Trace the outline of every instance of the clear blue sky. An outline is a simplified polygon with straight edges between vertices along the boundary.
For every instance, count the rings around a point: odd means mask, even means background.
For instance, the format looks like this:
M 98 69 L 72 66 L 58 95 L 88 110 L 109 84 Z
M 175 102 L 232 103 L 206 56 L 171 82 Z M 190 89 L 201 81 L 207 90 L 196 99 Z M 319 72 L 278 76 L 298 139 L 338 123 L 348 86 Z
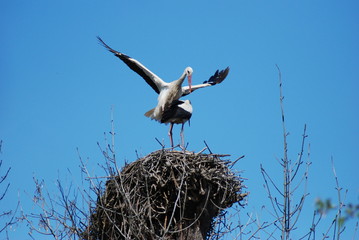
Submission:
M 203 140 L 207 142 L 213 152 L 232 155 L 233 160 L 242 155 L 247 156 L 235 165 L 240 170 L 250 193 L 249 204 L 243 211 L 243 219 L 246 212 L 259 212 L 262 205 L 270 205 L 265 193 L 259 167 L 261 162 L 276 179 L 281 180 L 282 173 L 276 160 L 283 155 L 277 65 L 282 69 L 290 158 L 295 159 L 300 148 L 301 135 L 306 122 L 311 163 L 306 209 L 294 238 L 301 236 L 309 227 L 315 197 L 336 199 L 335 184 L 330 162 L 333 156 L 341 187 L 348 189 L 347 201 L 358 203 L 359 189 L 358 179 L 359 158 L 359 3 L 355 1 L 149 1 L 35 1 L 1 0 L 0 5 L 1 52 L 0 65 L 0 137 L 3 141 L 1 158 L 5 166 L 12 168 L 8 181 L 11 187 L 6 197 L 1 203 L 0 210 L 14 208 L 19 198 L 26 213 L 34 210 L 31 197 L 34 191 L 33 176 L 44 180 L 55 196 L 55 182 L 58 177 L 66 182 L 81 182 L 77 147 L 94 175 L 104 175 L 97 165 L 104 162 L 96 142 L 104 143 L 103 133 L 110 131 L 111 106 L 114 110 L 117 158 L 120 162 L 136 160 L 136 151 L 143 156 L 161 147 L 154 138 L 163 139 L 168 146 L 167 127 L 142 116 L 145 112 L 156 105 L 156 94 L 142 79 L 97 43 L 96 35 L 100 36 L 112 47 L 140 61 L 166 81 L 176 80 L 188 65 L 194 69 L 193 84 L 204 82 L 218 68 L 232 67 L 230 73 L 221 85 L 198 91 L 184 98 L 191 100 L 194 110 L 190 128 L 186 125 L 185 134 L 190 150 L 199 151 L 204 147 Z M 11 239 L 28 239 L 25 227 L 19 226 L 18 230 L 9 232 Z M 351 220 L 345 236 L 352 236 L 354 224 Z M 179 142 L 179 126 L 175 126 L 174 141 Z M 331 222 L 326 218 L 324 227 Z M 73 173 L 69 178 L 68 169 Z

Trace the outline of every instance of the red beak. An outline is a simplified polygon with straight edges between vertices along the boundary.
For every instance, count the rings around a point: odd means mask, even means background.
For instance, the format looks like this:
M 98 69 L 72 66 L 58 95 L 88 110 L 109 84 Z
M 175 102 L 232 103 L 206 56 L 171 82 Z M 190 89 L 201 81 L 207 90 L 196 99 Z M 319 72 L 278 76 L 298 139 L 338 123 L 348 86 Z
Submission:
M 188 78 L 188 82 L 190 94 L 192 91 L 192 75 L 190 75 L 186 78 Z

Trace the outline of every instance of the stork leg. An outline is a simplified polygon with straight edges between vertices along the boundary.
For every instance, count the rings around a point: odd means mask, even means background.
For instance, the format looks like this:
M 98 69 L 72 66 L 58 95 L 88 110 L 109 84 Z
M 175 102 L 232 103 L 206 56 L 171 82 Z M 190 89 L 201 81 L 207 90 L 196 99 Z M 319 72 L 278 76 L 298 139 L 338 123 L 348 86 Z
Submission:
M 184 150 L 185 145 L 184 136 L 184 123 L 182 123 L 181 132 L 180 131 L 181 141 L 181 145 Z
M 173 143 L 172 132 L 173 127 L 173 123 L 170 123 L 170 127 L 169 130 L 168 135 L 170 139 L 172 149 L 174 147 Z

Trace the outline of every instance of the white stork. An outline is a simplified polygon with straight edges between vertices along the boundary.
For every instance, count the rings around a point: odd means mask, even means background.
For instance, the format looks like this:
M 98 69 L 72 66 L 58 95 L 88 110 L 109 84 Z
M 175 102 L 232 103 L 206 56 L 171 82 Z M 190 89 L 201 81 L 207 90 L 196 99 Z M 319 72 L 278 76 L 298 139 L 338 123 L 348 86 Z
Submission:
M 172 131 L 174 123 L 175 124 L 182 124 L 180 135 L 181 137 L 181 145 L 184 149 L 185 140 L 184 142 L 184 125 L 187 121 L 190 123 L 189 121 L 192 115 L 193 109 L 191 104 L 189 100 L 176 100 L 171 103 L 171 105 L 164 112 L 161 119 L 161 123 L 166 123 L 164 124 L 170 123 L 170 126 L 168 134 L 170 139 L 171 145 L 171 147 L 174 147 L 173 142 Z
M 159 77 L 148 69 L 138 61 L 124 54 L 114 50 L 110 47 L 99 37 L 97 37 L 101 44 L 105 47 L 117 57 L 121 59 L 128 67 L 138 74 L 153 88 L 155 92 L 159 94 L 158 99 L 158 103 L 156 107 L 145 113 L 145 116 L 149 117 L 158 121 L 161 121 L 162 115 L 166 109 L 170 106 L 173 101 L 177 100 L 181 97 L 189 94 L 193 91 L 197 89 L 209 86 L 215 85 L 222 82 L 227 76 L 229 71 L 229 67 L 221 71 L 217 70 L 214 75 L 202 84 L 192 86 L 192 80 L 191 80 L 193 71 L 191 67 L 187 67 L 179 79 L 168 83 L 164 81 Z M 188 86 L 182 87 L 182 83 L 187 76 L 188 80 Z

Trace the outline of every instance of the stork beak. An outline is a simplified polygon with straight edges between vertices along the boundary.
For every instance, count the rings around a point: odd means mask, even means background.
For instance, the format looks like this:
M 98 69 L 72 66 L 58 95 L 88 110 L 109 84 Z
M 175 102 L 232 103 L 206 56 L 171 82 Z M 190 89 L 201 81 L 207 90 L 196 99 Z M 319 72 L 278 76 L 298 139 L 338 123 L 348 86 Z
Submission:
M 192 75 L 190 75 L 186 78 L 188 78 L 188 82 L 190 94 L 192 91 Z

